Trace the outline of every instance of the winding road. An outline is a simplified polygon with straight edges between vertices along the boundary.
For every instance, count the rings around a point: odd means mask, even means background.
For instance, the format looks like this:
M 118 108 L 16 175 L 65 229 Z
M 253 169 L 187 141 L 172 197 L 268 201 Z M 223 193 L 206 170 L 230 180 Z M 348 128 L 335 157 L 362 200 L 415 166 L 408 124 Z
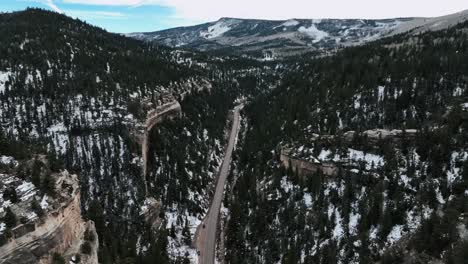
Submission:
M 200 264 L 213 264 L 215 261 L 216 241 L 216 237 L 219 214 L 223 196 L 226 179 L 228 174 L 233 150 L 236 139 L 239 126 L 239 111 L 243 105 L 239 105 L 234 108 L 233 121 L 225 156 L 220 169 L 215 192 L 211 205 L 205 218 L 202 223 L 198 228 L 198 235 L 196 241 L 196 246 L 200 254 L 198 259 Z

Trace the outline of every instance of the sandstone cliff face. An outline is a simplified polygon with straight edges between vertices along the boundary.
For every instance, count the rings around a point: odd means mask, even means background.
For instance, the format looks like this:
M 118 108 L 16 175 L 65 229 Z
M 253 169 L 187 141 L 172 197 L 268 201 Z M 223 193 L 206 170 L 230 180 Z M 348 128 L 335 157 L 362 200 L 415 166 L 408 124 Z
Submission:
M 289 155 L 289 150 L 281 150 L 280 160 L 285 168 L 291 167 L 294 172 L 297 172 L 300 177 L 309 176 L 319 171 L 326 176 L 336 176 L 338 172 L 338 167 L 332 162 L 325 162 L 317 160 L 313 162 L 299 159 L 293 157 Z
M 69 175 L 65 173 L 57 181 L 57 186 L 66 186 L 66 195 L 70 198 L 63 201 L 60 208 L 47 212 L 45 216 L 32 223 L 28 223 L 28 226 L 20 225 L 12 229 L 13 237 L 4 245 L 0 249 L 0 263 L 10 263 L 14 264 L 29 263 L 51 263 L 53 253 L 64 255 L 71 250 L 73 245 L 80 244 L 86 230 L 94 230 L 94 224 L 92 221 L 86 222 L 82 221 L 80 203 L 80 194 L 76 175 Z M 79 263 L 97 263 L 97 256 L 94 260 L 91 253 L 89 261 Z M 94 249 L 92 253 L 96 254 L 97 236 L 96 234 Z M 73 253 L 69 253 L 71 258 Z

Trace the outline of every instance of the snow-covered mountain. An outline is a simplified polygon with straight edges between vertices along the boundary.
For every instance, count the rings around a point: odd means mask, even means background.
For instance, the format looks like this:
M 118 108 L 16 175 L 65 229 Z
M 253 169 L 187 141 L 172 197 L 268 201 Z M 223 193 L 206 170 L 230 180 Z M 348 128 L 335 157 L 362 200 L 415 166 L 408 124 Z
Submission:
M 307 52 L 321 55 L 341 47 L 361 44 L 384 37 L 409 31 L 435 30 L 454 25 L 468 18 L 468 13 L 466 11 L 447 16 L 435 18 L 401 18 L 377 20 L 349 19 L 292 19 L 284 21 L 275 21 L 231 18 L 223 18 L 214 22 L 188 27 L 182 27 L 147 33 L 134 33 L 127 35 L 135 38 L 156 42 L 173 47 L 181 47 L 190 48 L 202 51 L 211 51 L 226 52 L 230 54 L 245 55 L 266 59 L 271 59 L 306 53 Z
M 250 20 L 231 18 L 222 18 L 218 21 L 190 27 L 184 27 L 149 33 L 135 33 L 130 35 L 135 38 L 158 42 L 173 47 L 183 47 L 192 48 L 203 51 L 216 50 L 230 51 L 239 54 L 246 54 L 256 57 L 272 58 L 293 55 L 298 53 L 328 50 L 344 45 L 350 45 L 379 38 L 390 33 L 400 25 L 414 19 L 366 20 L 338 20 L 334 19 L 320 20 L 314 20 L 294 19 L 283 21 Z

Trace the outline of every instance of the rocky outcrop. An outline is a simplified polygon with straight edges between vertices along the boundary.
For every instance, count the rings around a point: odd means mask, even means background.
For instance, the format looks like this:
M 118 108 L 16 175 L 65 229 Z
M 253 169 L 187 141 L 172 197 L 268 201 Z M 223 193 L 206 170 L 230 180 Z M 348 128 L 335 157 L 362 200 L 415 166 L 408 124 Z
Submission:
M 417 136 L 418 130 L 414 129 L 401 130 L 397 129 L 392 130 L 380 129 L 371 129 L 373 130 L 368 130 L 361 132 L 363 133 L 358 133 L 354 131 L 348 131 L 343 134 L 343 139 L 347 142 L 351 142 L 356 135 L 364 137 L 371 143 L 374 144 L 378 143 L 381 140 L 391 140 L 395 143 L 400 143 L 403 139 L 407 139 L 412 140 Z
M 285 168 L 291 168 L 295 172 L 297 172 L 300 177 L 304 177 L 310 175 L 320 172 L 324 175 L 329 176 L 336 176 L 338 172 L 338 167 L 334 162 L 322 161 L 315 159 L 310 161 L 302 159 L 295 158 L 290 155 L 290 149 L 282 148 L 280 156 L 280 160 Z
M 381 140 L 390 140 L 396 144 L 400 143 L 404 139 L 410 140 L 414 140 L 419 132 L 418 130 L 414 129 L 409 129 L 405 130 L 395 129 L 391 130 L 383 129 L 373 129 L 360 132 L 354 131 L 348 131 L 340 135 L 320 135 L 314 133 L 310 135 L 310 140 L 313 142 L 319 141 L 326 142 L 331 142 L 336 141 L 338 138 L 348 144 L 353 142 L 354 138 L 359 137 L 364 137 L 369 143 L 374 144 L 378 143 Z
M 145 222 L 150 224 L 152 229 L 152 230 L 156 232 L 161 227 L 163 220 L 160 216 L 161 209 L 162 205 L 161 202 L 160 202 L 155 199 L 151 197 L 149 197 L 145 199 L 144 204 L 140 209 L 140 217 L 142 217 L 145 221 Z
M 57 253 L 63 255 L 68 251 L 83 237 L 86 230 L 94 230 L 94 222 L 84 222 L 81 217 L 80 197 L 80 193 L 77 176 L 65 172 L 56 180 L 56 186 L 62 188 L 58 190 L 60 202 L 60 207 L 54 210 L 49 211 L 42 217 L 31 223 L 23 224 L 17 226 L 11 230 L 13 236 L 7 243 L 0 248 L 0 263 L 10 263 L 14 264 L 29 263 L 51 263 L 53 253 Z M 80 263 L 98 263 L 96 258 Z

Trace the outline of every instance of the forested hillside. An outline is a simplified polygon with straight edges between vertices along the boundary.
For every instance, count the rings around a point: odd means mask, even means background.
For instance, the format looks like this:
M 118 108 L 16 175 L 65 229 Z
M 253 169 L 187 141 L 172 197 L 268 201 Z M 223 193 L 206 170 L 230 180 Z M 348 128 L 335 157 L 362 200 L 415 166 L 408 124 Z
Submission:
M 31 154 L 46 153 L 56 170 L 67 170 L 77 174 L 80 181 L 83 218 L 94 220 L 99 238 L 99 263 L 160 263 L 196 261 L 196 251 L 191 247 L 195 228 L 205 215 L 210 196 L 211 188 L 224 148 L 224 129 L 227 125 L 227 114 L 237 97 L 254 95 L 276 84 L 274 77 L 263 77 L 274 75 L 282 69 L 256 62 L 234 58 L 216 58 L 197 53 L 178 51 L 113 34 L 80 21 L 52 12 L 36 9 L 29 9 L 23 12 L 0 14 L 0 23 L 0 120 L 2 141 L 18 142 L 1 146 L 0 154 L 20 160 L 30 158 Z M 147 114 L 161 105 L 178 99 L 182 107 L 180 116 L 170 121 L 164 121 L 150 132 L 149 171 L 146 177 L 142 173 L 141 138 Z M 145 195 L 145 186 L 150 187 Z
M 399 35 L 358 46 L 343 49 L 332 56 L 316 58 L 304 56 L 281 61 L 262 61 L 231 56 L 219 51 L 216 55 L 194 51 L 173 49 L 124 37 L 57 13 L 36 9 L 0 15 L 0 172 L 17 173 L 18 186 L 25 184 L 45 196 L 51 183 L 40 165 L 25 171 L 14 164 L 25 164 L 40 154 L 49 171 L 56 173 L 70 172 L 79 178 L 82 218 L 94 221 L 99 243 L 99 263 L 197 263 L 197 251 L 194 247 L 195 232 L 208 211 L 231 124 L 230 111 L 239 103 L 245 104 L 222 211 L 217 257 L 227 263 L 439 263 L 463 263 L 467 257 L 468 165 L 468 22 L 444 30 Z M 3 194 L 0 215 L 0 242 L 10 243 L 11 213 L 4 212 L 15 199 L 13 192 L 0 185 Z M 168 117 L 156 115 L 167 105 L 177 106 Z
M 232 195 L 224 199 L 230 211 L 227 229 L 227 262 L 233 263 L 431 263 L 438 260 L 448 263 L 464 263 L 466 256 L 466 224 L 468 169 L 467 121 L 468 23 L 464 23 L 448 30 L 412 35 L 402 35 L 341 51 L 335 56 L 312 60 L 303 60 L 283 79 L 281 85 L 270 93 L 256 98 L 245 110 L 244 138 L 237 152 L 236 168 L 231 176 Z M 302 173 L 292 166 L 293 159 L 307 161 L 310 166 L 330 166 L 337 169 L 335 175 L 325 175 L 329 170 Z M 292 149 L 288 162 L 281 160 L 286 148 Z M 398 136 L 383 136 L 399 132 Z

